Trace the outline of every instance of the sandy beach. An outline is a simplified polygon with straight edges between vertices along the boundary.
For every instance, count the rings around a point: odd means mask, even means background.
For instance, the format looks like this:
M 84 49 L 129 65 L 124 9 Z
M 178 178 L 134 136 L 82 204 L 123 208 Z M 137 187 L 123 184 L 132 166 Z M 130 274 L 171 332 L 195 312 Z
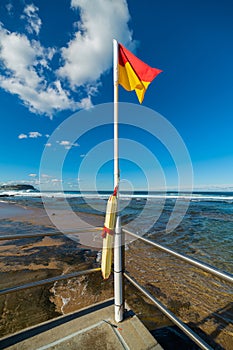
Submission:
M 22 206 L 16 205 L 13 203 L 6 202 L 4 201 L 0 201 L 0 219 L 12 218 L 26 216 L 28 217 L 31 216 L 31 210 L 26 208 Z
M 53 229 L 59 233 L 63 233 L 71 239 L 79 243 L 82 247 L 92 249 L 90 250 L 102 249 L 101 231 L 104 223 L 104 218 L 93 214 L 81 213 L 77 215 L 70 211 L 64 210 L 58 210 L 54 209 L 50 210 L 46 210 L 39 208 L 30 208 L 21 206 L 14 203 L 7 203 L 2 201 L 0 204 L 0 219 L 9 219 L 16 222 L 28 223 L 32 225 L 42 226 Z M 75 220 L 71 220 L 75 217 Z
M 0 288 L 2 289 L 71 272 L 90 268 L 97 265 L 95 261 L 97 252 L 94 247 L 82 245 L 77 240 L 72 240 L 63 235 L 57 235 L 49 237 L 45 235 L 44 237 L 30 238 L 21 238 L 13 240 L 2 240 L 0 243 Z M 62 314 L 63 299 L 57 295 L 53 285 L 51 285 L 2 296 L 0 299 L 0 310 L 1 314 L 0 329 L 1 336 L 11 333 L 23 328 L 56 316 Z M 47 231 L 55 233 L 57 232 L 44 210 L 37 208 L 26 208 L 12 204 L 0 202 L 2 231 L 0 235 L 8 235 L 14 232 L 35 234 Z M 81 307 L 85 306 L 95 299 L 87 298 L 82 298 L 78 304 Z M 84 237 L 83 242 L 89 244 L 88 238 Z M 106 291 L 106 298 L 110 295 Z M 16 307 L 17 311 L 11 314 Z M 79 287 L 78 291 L 82 292 Z

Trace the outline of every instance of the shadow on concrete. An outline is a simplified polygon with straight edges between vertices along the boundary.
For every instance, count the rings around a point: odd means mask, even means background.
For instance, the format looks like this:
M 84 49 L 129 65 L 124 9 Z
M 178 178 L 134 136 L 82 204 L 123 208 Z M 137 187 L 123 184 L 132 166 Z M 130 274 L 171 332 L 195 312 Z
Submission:
M 110 299 L 110 300 L 105 301 L 96 305 L 93 305 L 82 310 L 73 313 L 69 315 L 63 316 L 40 325 L 26 330 L 16 334 L 8 337 L 2 340 L 0 340 L 0 349 L 4 349 L 11 346 L 37 335 L 44 332 L 48 331 L 48 330 L 58 326 L 69 322 L 75 319 L 80 317 L 105 308 L 114 304 L 114 299 Z

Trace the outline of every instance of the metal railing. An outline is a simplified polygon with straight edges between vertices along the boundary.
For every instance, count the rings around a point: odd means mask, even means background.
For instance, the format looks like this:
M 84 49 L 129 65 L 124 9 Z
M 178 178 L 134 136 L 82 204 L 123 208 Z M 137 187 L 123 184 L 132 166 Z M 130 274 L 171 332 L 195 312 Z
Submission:
M 223 280 L 228 282 L 233 283 L 233 275 L 229 273 L 220 270 L 208 264 L 206 264 L 196 259 L 191 258 L 185 255 L 179 253 L 169 248 L 163 246 L 149 239 L 139 236 L 139 235 L 125 229 L 122 230 L 124 234 L 129 235 L 142 241 L 147 244 L 151 245 L 156 248 L 186 262 Z M 192 340 L 203 350 L 209 350 L 213 349 L 209 345 L 187 326 L 169 310 L 159 301 L 153 296 L 149 292 L 127 273 L 125 271 L 124 274 L 125 278 L 154 303 L 163 314 L 164 314 L 176 325 Z
M 179 253 L 169 248 L 167 248 L 146 238 L 140 236 L 128 230 L 122 229 L 123 233 L 129 235 L 155 247 L 156 248 L 163 251 L 207 272 L 219 278 L 228 282 L 233 283 L 233 275 L 222 271 L 210 265 L 204 263 L 200 261 Z M 142 286 L 126 272 L 122 275 L 133 285 L 145 295 L 157 306 L 159 310 L 163 313 L 175 324 L 192 340 L 203 350 L 211 350 L 212 348 L 194 332 L 187 326 L 160 302 L 152 295 Z M 0 290 L 0 296 L 11 293 L 48 284 L 53 283 L 57 281 L 66 280 L 72 278 L 78 277 L 82 275 L 89 274 L 100 271 L 100 268 L 88 269 L 90 270 L 76 271 L 71 273 L 29 283 Z M 59 232 L 52 232 L 50 233 L 44 233 L 33 235 L 30 234 L 20 235 L 0 236 L 0 240 L 11 240 L 15 239 L 41 237 L 46 236 L 50 236 L 63 235 Z M 79 229 L 76 233 L 83 232 L 84 230 Z M 98 230 L 101 228 L 97 227 L 98 228 L 94 228 Z
M 60 236 L 64 234 L 60 232 L 49 232 L 47 233 L 29 234 L 25 234 L 5 235 L 1 235 L 0 237 L 0 241 L 16 240 L 18 239 L 33 238 L 49 236 Z
M 203 340 L 193 331 L 187 326 L 169 310 L 160 302 L 153 296 L 143 287 L 137 282 L 127 273 L 125 271 L 124 275 L 128 281 L 132 284 L 148 298 L 153 302 L 160 311 L 164 314 L 176 325 L 193 341 L 202 349 L 205 350 L 213 350 L 213 348 L 211 347 Z
M 14 240 L 18 239 L 33 238 L 49 236 L 63 236 L 64 234 L 65 233 L 58 231 L 59 232 L 54 231 L 56 232 L 49 232 L 34 234 L 19 234 L 11 235 L 13 234 L 7 235 L 0 235 L 0 241 Z M 97 230 L 102 230 L 102 227 L 96 227 L 88 229 L 86 228 L 80 228 L 76 230 L 74 231 L 76 232 L 67 232 L 67 236 L 68 235 L 76 234 L 86 232 L 91 232 Z
M 94 272 L 97 272 L 101 270 L 100 268 L 94 268 L 92 269 L 78 271 L 68 274 L 61 275 L 42 280 L 36 281 L 21 285 L 8 288 L 0 290 L 0 296 L 7 294 L 12 293 L 23 290 L 36 287 L 41 286 L 59 281 L 70 279 L 72 278 L 82 276 L 80 275 L 90 274 Z
M 123 232 L 140 240 L 155 247 L 156 248 L 165 252 L 180 259 L 209 273 L 218 277 L 221 279 L 231 283 L 233 283 L 233 275 L 229 273 L 225 272 L 222 271 L 208 264 L 202 262 L 198 260 L 179 253 L 169 248 L 163 246 L 149 239 L 139 236 L 139 235 L 127 230 L 123 229 L 122 230 Z

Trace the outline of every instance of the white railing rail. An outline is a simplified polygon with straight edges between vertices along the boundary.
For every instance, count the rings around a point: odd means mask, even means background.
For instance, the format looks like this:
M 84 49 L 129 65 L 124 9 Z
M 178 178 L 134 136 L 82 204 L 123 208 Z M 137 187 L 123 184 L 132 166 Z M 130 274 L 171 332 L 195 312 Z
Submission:
M 222 271 L 208 264 L 202 262 L 198 260 L 179 253 L 169 248 L 163 246 L 151 240 L 138 235 L 130 231 L 123 229 L 122 228 L 123 233 L 134 237 L 144 242 L 153 246 L 158 249 L 186 262 L 220 278 L 221 279 L 231 283 L 233 283 L 233 275 L 229 273 L 225 272 Z

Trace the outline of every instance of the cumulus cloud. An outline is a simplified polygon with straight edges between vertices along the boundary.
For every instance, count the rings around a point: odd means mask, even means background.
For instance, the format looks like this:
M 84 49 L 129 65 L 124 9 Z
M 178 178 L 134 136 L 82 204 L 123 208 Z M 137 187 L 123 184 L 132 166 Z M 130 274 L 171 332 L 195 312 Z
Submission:
M 65 149 L 69 149 L 73 147 L 77 147 L 80 145 L 77 143 L 70 143 L 72 142 L 65 140 L 61 140 L 63 141 L 57 141 L 58 144 L 65 147 Z
M 27 134 L 22 133 L 19 135 L 18 136 L 19 139 L 34 138 L 38 138 L 43 136 L 40 132 L 36 131 L 31 131 Z M 43 135 L 46 137 L 49 135 Z
M 27 22 L 26 28 L 29 33 L 32 34 L 34 33 L 38 35 L 39 34 L 42 23 L 41 19 L 39 18 L 38 13 L 39 9 L 33 4 L 28 4 L 24 9 L 24 13 L 21 17 L 21 18 L 26 20 Z
M 44 178 L 50 178 L 53 177 L 47 174 L 41 174 L 41 177 Z
M 67 146 L 70 145 L 70 141 L 62 141 L 58 143 L 63 146 Z
M 23 134 L 18 135 L 19 140 L 20 139 L 24 139 L 28 137 L 27 135 L 22 133 Z
M 71 7 L 80 11 L 80 20 L 77 25 L 79 29 L 75 34 L 73 39 L 69 42 L 67 47 L 62 49 L 62 56 L 65 64 L 58 70 L 58 74 L 63 78 L 67 79 L 72 87 L 79 86 L 93 82 L 99 79 L 101 75 L 111 67 L 112 59 L 112 39 L 115 38 L 124 43 L 132 43 L 132 34 L 128 27 L 128 22 L 130 18 L 126 1 L 122 0 L 115 1 L 103 0 L 88 1 L 84 0 L 71 0 Z
M 36 177 L 38 175 L 34 173 L 32 173 L 27 176 L 32 177 Z
M 0 26 L 0 60 L 4 68 L 3 70 L 3 74 L 0 74 L 0 86 L 7 91 L 18 96 L 29 109 L 31 112 L 41 114 L 46 114 L 52 117 L 53 113 L 60 110 L 69 109 L 73 110 L 81 108 L 83 101 L 75 102 L 70 98 L 70 93 L 62 88 L 60 80 L 56 78 L 56 80 L 51 82 L 45 79 L 45 73 L 48 68 L 49 62 L 52 58 L 54 50 L 49 48 L 45 49 L 38 41 L 30 41 L 26 36 L 26 35 L 8 31 L 4 28 Z
M 37 138 L 42 136 L 42 134 L 36 131 L 32 131 L 34 132 L 29 132 L 29 138 Z
M 51 147 L 53 145 L 51 143 L 47 143 L 46 142 L 45 147 Z
M 45 48 L 37 38 L 43 21 L 38 17 L 39 8 L 32 3 L 25 6 L 22 17 L 26 22 L 26 29 L 28 34 L 8 31 L 0 22 L 0 87 L 10 93 L 18 96 L 23 103 L 32 113 L 45 114 L 52 118 L 53 114 L 59 111 L 66 110 L 88 109 L 92 107 L 92 97 L 98 93 L 101 76 L 112 67 L 112 39 L 115 38 L 132 49 L 134 44 L 128 25 L 130 18 L 126 0 L 119 0 L 115 1 L 103 0 L 88 1 L 84 0 L 71 0 L 71 7 L 79 19 L 75 28 L 72 39 L 63 48 Z M 53 60 L 55 54 L 57 59 Z
M 63 181 L 60 179 L 55 178 L 50 181 L 53 183 L 58 183 Z

